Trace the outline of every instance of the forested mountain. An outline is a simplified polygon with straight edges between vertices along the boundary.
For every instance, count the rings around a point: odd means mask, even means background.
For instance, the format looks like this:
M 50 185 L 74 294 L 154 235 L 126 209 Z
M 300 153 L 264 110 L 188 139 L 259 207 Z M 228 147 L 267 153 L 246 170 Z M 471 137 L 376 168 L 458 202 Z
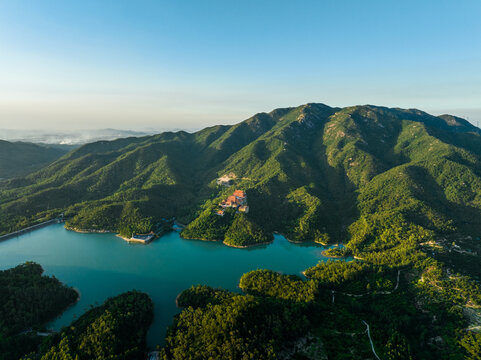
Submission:
M 320 104 L 309 104 L 293 108 L 278 109 L 268 113 L 261 113 L 234 126 L 214 126 L 195 133 L 180 132 L 92 143 L 74 150 L 47 167 L 22 179 L 0 182 L 0 232 L 5 233 L 63 212 L 70 217 L 67 226 L 85 230 L 110 230 L 128 234 L 133 231 L 146 232 L 160 219 L 174 216 L 190 225 L 183 233 L 187 237 L 223 240 L 225 234 L 239 216 L 268 232 L 277 231 L 287 234 L 291 240 L 323 242 L 349 240 L 357 249 L 370 250 L 390 221 L 404 222 L 438 232 L 473 231 L 479 228 L 481 175 L 480 160 L 481 143 L 480 130 L 461 118 L 445 115 L 436 117 L 417 110 L 392 109 L 374 106 L 357 106 L 340 109 Z M 215 178 L 228 173 L 236 174 L 235 187 L 247 191 L 250 208 L 249 215 L 234 215 L 227 219 L 219 219 L 214 214 L 217 204 L 233 190 L 215 184 Z
M 23 142 L 11 142 L 0 140 L 0 180 L 23 176 L 36 171 L 48 165 L 68 152 L 68 151 L 74 147 L 69 146 L 55 145 L 41 145 Z
M 295 241 L 344 242 L 345 248 L 332 252 L 352 255 L 356 260 L 322 263 L 305 271 L 308 280 L 262 271 L 248 273 L 239 282 L 245 296 L 203 287 L 190 289 L 179 297 L 179 303 L 187 308 L 174 320 L 162 352 L 164 358 L 288 358 L 320 358 L 315 354 L 326 353 L 333 359 L 361 359 L 373 356 L 366 326 L 374 333 L 373 345 L 385 359 L 478 359 L 481 346 L 481 290 L 479 284 L 481 277 L 481 131 L 462 119 L 447 115 L 437 117 L 418 110 L 365 106 L 334 108 L 321 104 L 309 104 L 258 114 L 234 126 L 214 126 L 195 133 L 180 132 L 92 143 L 76 149 L 39 171 L 23 178 L 0 182 L 0 232 L 5 233 L 62 213 L 68 217 L 66 226 L 79 230 L 111 230 L 126 234 L 148 231 L 163 218 L 175 217 L 187 225 L 181 236 L 209 240 L 222 240 L 229 245 L 242 246 L 268 241 L 275 230 Z M 240 214 L 228 208 L 223 217 L 216 215 L 220 202 L 232 194 L 234 189 L 245 190 L 250 211 Z M 228 174 L 235 186 L 217 185 L 216 178 Z

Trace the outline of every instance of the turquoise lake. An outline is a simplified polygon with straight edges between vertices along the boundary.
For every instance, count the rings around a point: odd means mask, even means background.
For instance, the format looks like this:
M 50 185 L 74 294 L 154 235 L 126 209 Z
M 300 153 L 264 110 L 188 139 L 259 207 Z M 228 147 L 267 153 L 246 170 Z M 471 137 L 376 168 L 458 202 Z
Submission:
M 152 349 L 157 344 L 162 344 L 167 326 L 171 324 L 173 316 L 180 311 L 175 305 L 175 299 L 179 292 L 196 284 L 203 284 L 238 291 L 237 285 L 242 274 L 255 269 L 271 269 L 282 273 L 300 275 L 307 268 L 327 259 L 320 254 L 326 248 L 315 244 L 293 244 L 280 235 L 275 235 L 275 241 L 268 245 L 244 249 L 238 249 L 225 246 L 221 243 L 182 239 L 177 232 L 169 233 L 147 245 L 139 244 L 129 244 L 113 234 L 84 234 L 67 231 L 62 224 L 56 224 L 7 240 L 0 242 L 0 269 L 6 269 L 27 261 L 34 261 L 42 265 L 47 275 L 53 275 L 66 284 L 77 289 L 81 295 L 79 302 L 65 311 L 61 316 L 50 324 L 50 328 L 56 330 L 70 323 L 74 317 L 81 316 L 90 305 L 100 304 L 107 298 L 134 289 L 146 292 L 151 296 L 155 305 L 155 318 L 148 335 L 148 344 Z

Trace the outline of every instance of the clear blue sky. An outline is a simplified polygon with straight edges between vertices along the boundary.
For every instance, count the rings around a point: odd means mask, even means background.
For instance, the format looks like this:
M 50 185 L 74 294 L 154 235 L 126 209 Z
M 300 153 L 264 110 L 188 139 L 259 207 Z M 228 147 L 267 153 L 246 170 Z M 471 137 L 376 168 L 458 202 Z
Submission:
M 237 122 L 257 112 L 309 102 L 323 102 L 334 107 L 368 103 L 388 106 L 415 107 L 436 114 L 447 112 L 469 117 L 472 122 L 481 121 L 481 0 L 437 1 L 386 0 L 328 1 L 227 1 L 146 1 L 98 0 L 92 1 L 0 0 L 0 128 L 97 128 L 110 127 L 135 129 L 176 127 L 197 128 L 212 124 Z

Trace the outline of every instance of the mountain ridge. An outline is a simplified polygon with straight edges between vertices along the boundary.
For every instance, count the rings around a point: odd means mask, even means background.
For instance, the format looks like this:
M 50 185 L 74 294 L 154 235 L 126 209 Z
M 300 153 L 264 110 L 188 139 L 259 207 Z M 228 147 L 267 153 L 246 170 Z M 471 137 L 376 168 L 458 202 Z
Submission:
M 8 179 L 12 178 L 25 176 L 38 170 L 50 164 L 68 152 L 71 147 L 59 145 L 52 145 L 36 144 L 28 142 L 13 142 L 2 140 L 0 140 L 0 180 Z
M 356 204 L 359 195 L 363 198 L 368 191 L 379 193 L 381 189 L 371 190 L 378 181 L 385 183 L 381 174 L 397 167 L 408 180 L 413 176 L 401 166 L 409 163 L 413 166 L 432 159 L 431 153 L 444 164 L 448 157 L 456 166 L 467 167 L 474 177 L 481 173 L 477 152 L 481 147 L 480 130 L 461 118 L 443 115 L 436 117 L 416 109 L 404 109 L 365 105 L 335 108 L 319 103 L 310 103 L 295 107 L 275 109 L 268 113 L 259 113 L 235 125 L 217 125 L 192 133 L 182 131 L 90 143 L 73 150 L 45 168 L 23 179 L 2 182 L 0 188 L 1 208 L 9 226 L 0 230 L 6 232 L 40 218 L 50 217 L 61 211 L 72 217 L 72 227 L 109 225 L 109 229 L 120 229 L 116 222 L 127 203 L 132 203 L 141 218 L 151 218 L 150 224 L 162 217 L 177 216 L 188 223 L 200 215 L 210 219 L 217 202 L 225 193 L 225 189 L 215 186 L 215 178 L 231 171 L 239 176 L 236 185 L 249 190 L 252 213 L 247 216 L 254 223 L 262 223 L 267 231 L 281 231 L 300 241 L 339 241 L 349 239 L 347 228 L 361 215 L 362 206 Z M 423 216 L 432 222 L 438 213 L 425 204 Z M 99 218 L 98 225 L 92 218 L 92 208 Z M 286 213 L 298 214 L 289 217 Z
M 330 358 L 369 358 L 373 345 L 383 358 L 463 359 L 467 353 L 477 354 L 481 337 L 471 330 L 478 328 L 481 303 L 481 241 L 481 130 L 456 118 L 433 116 L 419 110 L 394 109 L 369 105 L 338 108 L 313 103 L 257 114 L 238 124 L 213 126 L 194 133 L 171 132 L 150 136 L 92 143 L 72 151 L 45 168 L 23 178 L 0 182 L 0 232 L 8 232 L 65 213 L 67 228 L 92 231 L 111 230 L 125 236 L 159 229 L 159 223 L 174 216 L 186 226 L 180 234 L 185 238 L 222 241 L 228 246 L 243 247 L 271 242 L 273 232 L 283 233 L 290 241 L 339 244 L 323 254 L 349 258 L 344 261 L 321 262 L 305 271 L 306 279 L 259 270 L 245 274 L 239 283 L 245 295 L 204 287 L 193 287 L 179 295 L 185 308 L 175 320 L 166 337 L 166 346 L 160 351 L 164 358 L 188 358 L 218 351 L 221 358 L 227 349 L 234 354 L 249 354 L 250 358 L 290 358 L 296 352 L 307 354 L 308 341 L 320 344 L 317 353 L 328 353 Z M 249 210 L 247 214 L 228 207 L 222 216 L 217 215 L 220 202 L 233 194 L 234 189 L 245 190 Z M 227 174 L 234 186 L 218 185 L 217 178 Z M 364 325 L 372 327 L 373 341 L 367 345 Z M 293 346 L 292 341 L 303 345 L 300 349 L 286 351 Z

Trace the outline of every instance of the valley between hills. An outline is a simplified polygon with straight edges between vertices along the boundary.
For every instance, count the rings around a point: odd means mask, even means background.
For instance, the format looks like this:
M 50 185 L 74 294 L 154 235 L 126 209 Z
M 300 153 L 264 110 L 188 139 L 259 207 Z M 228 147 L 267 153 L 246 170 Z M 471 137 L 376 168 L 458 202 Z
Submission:
M 481 348 L 481 269 L 481 130 L 463 119 L 448 115 L 433 116 L 419 110 L 391 108 L 370 105 L 336 108 L 321 104 L 308 104 L 255 115 L 236 125 L 210 127 L 194 133 L 174 132 L 86 144 L 65 154 L 46 167 L 25 176 L 0 182 L 0 234 L 5 234 L 64 214 L 67 227 L 78 230 L 111 231 L 127 237 L 157 231 L 166 219 L 174 219 L 186 225 L 181 234 L 182 238 L 225 242 L 229 246 L 244 247 L 270 242 L 275 231 L 283 234 L 291 241 L 303 243 L 344 244 L 326 253 L 334 257 L 354 257 L 353 261 L 326 261 L 305 270 L 305 278 L 263 270 L 248 272 L 239 280 L 240 294 L 199 284 L 181 293 L 177 302 L 184 310 L 175 318 L 158 355 L 166 359 L 318 359 L 361 359 L 379 357 L 383 359 L 478 359 Z M 45 352 L 36 353 L 37 358 L 52 359 L 61 354 L 88 359 L 93 350 L 77 340 L 73 330 L 64 330 Z M 148 328 L 151 306 L 136 292 L 118 301 L 124 306 L 138 295 L 145 313 L 138 325 L 140 335 Z M 244 192 L 249 211 L 238 211 L 245 203 L 219 208 L 236 190 Z M 110 332 L 84 322 L 78 330 L 84 340 Z M 137 357 L 142 335 L 137 343 L 129 343 Z M 230 175 L 228 186 L 218 180 Z M 106 352 L 111 340 L 105 338 L 106 347 L 97 351 Z M 117 352 L 129 359 L 127 348 Z

